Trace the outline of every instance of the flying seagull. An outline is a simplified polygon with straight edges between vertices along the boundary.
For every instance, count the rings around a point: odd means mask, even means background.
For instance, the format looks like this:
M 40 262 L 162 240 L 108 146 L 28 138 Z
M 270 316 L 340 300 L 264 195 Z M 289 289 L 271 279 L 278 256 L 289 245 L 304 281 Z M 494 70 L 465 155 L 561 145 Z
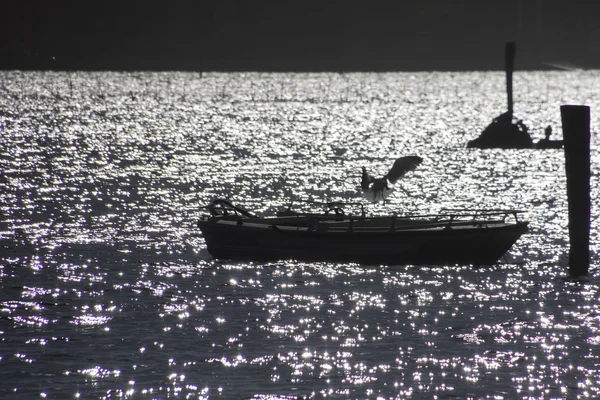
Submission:
M 388 183 L 393 184 L 408 172 L 414 170 L 422 163 L 423 159 L 418 156 L 405 156 L 397 159 L 387 174 L 380 178 L 375 178 L 369 174 L 364 166 L 362 168 L 362 173 L 361 188 L 364 197 L 372 202 L 383 201 L 388 197 L 392 190 L 389 188 Z

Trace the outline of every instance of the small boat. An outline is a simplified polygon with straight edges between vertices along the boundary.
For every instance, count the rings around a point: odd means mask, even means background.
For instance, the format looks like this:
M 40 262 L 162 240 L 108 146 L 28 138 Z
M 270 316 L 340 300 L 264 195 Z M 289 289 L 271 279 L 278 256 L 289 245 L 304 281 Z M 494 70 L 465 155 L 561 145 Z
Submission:
M 371 217 L 365 216 L 363 207 L 358 215 L 346 215 L 346 208 L 357 203 L 325 203 L 323 212 L 311 213 L 296 211 L 290 208 L 273 216 L 261 217 L 224 199 L 217 199 L 204 208 L 210 212 L 199 219 L 198 225 L 203 234 L 208 251 L 214 258 L 223 259 L 262 261 L 290 259 L 309 261 L 354 262 L 363 264 L 414 265 L 464 264 L 487 265 L 495 264 L 527 230 L 528 222 L 519 220 L 522 211 L 510 210 L 447 210 L 435 215 L 411 216 L 388 215 Z

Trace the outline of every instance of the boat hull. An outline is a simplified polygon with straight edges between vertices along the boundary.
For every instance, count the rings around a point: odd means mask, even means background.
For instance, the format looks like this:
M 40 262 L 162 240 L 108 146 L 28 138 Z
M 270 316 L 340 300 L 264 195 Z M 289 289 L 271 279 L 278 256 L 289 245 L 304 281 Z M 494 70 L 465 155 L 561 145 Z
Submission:
M 503 256 L 527 229 L 527 222 L 484 226 L 480 225 L 439 228 L 429 228 L 368 231 L 353 231 L 352 229 L 320 231 L 287 226 L 251 224 L 245 223 L 220 223 L 214 220 L 207 220 L 199 223 L 205 239 L 208 251 L 213 257 L 221 259 L 250 260 L 261 261 L 289 259 L 312 261 L 354 262 L 363 264 L 416 265 L 465 264 L 488 265 L 496 263 L 499 258 Z

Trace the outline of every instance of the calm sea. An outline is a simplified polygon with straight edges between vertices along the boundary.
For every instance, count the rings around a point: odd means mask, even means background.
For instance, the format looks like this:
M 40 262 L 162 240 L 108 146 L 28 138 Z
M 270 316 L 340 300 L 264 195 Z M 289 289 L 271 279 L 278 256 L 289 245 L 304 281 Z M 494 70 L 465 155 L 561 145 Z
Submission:
M 0 398 L 5 399 L 298 399 L 302 398 L 373 399 L 435 398 L 444 399 L 568 399 L 600 396 L 600 295 L 598 273 L 600 243 L 597 206 L 592 204 L 591 275 L 580 282 L 568 279 L 568 226 L 563 150 L 466 150 L 466 144 L 507 107 L 503 72 L 371 73 L 334 74 L 27 72 L 0 71 Z M 496 265 L 479 269 L 468 265 L 412 266 L 303 263 L 291 260 L 264 264 L 212 260 L 196 225 L 204 204 L 221 196 L 260 213 L 272 214 L 293 199 L 361 201 L 357 188 L 362 165 L 382 175 L 397 156 L 418 154 L 425 160 L 417 170 L 407 175 L 386 205 L 367 205 L 369 213 L 434 213 L 443 208 L 511 208 L 525 210 L 531 228 Z M 586 104 L 592 108 L 592 200 L 598 199 L 599 141 L 600 71 L 518 72 L 514 76 L 515 110 L 538 141 L 547 125 L 553 126 L 555 139 L 561 139 L 560 104 Z

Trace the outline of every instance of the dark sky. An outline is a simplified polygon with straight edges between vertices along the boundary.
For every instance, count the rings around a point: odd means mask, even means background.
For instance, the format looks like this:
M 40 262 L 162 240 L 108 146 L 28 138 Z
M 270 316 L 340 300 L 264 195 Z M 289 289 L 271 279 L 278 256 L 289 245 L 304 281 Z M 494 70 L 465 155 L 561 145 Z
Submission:
M 504 45 L 508 40 L 517 42 L 516 69 L 545 69 L 549 63 L 573 64 L 584 68 L 600 68 L 600 0 L 484 0 L 352 1 L 330 0 L 308 1 L 213 0 L 146 2 L 130 1 L 85 1 L 18 0 L 0 3 L 1 69 L 162 70 L 256 70 L 273 71 L 290 70 L 337 71 L 360 70 L 455 70 L 504 69 Z

